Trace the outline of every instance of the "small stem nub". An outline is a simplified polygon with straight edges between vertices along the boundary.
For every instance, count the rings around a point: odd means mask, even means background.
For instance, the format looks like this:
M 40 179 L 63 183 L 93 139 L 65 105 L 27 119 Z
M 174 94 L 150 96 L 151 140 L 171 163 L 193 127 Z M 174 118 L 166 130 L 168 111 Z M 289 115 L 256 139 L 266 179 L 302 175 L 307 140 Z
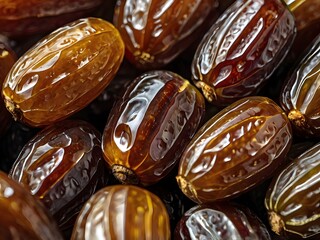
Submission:
M 179 176 L 176 177 L 176 179 L 180 188 L 184 194 L 192 200 L 199 203 L 199 199 L 198 198 L 197 193 L 192 184 L 188 182 L 185 178 L 179 175 Z
M 122 165 L 117 164 L 113 164 L 111 168 L 113 174 L 115 178 L 124 184 L 135 184 L 133 185 L 139 184 L 139 180 L 137 176 L 134 172 L 134 171 Z
M 276 234 L 280 235 L 283 230 L 285 226 L 283 221 L 280 216 L 276 213 L 275 212 L 271 212 L 270 214 L 269 212 L 269 218 L 270 224 L 272 228 L 272 232 L 273 230 Z
M 288 115 L 289 120 L 296 126 L 299 127 L 306 127 L 306 125 L 307 125 L 305 116 L 298 110 L 294 109 L 295 110 L 291 110 Z
M 17 121 L 22 119 L 22 113 L 18 106 L 10 99 L 5 97 L 5 99 L 4 97 L 5 105 L 7 109 L 12 115 L 14 120 Z

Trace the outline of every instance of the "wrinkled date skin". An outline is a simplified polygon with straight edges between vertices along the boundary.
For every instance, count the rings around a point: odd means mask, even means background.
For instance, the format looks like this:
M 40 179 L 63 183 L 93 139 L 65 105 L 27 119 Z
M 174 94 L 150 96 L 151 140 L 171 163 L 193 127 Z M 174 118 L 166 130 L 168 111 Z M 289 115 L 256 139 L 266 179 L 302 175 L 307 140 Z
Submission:
M 46 33 L 55 29 L 67 23 L 88 15 L 102 3 L 102 0 L 30 0 L 26 1 L 22 0 L 0 0 L 0 33 L 4 34 L 11 37 L 25 37 L 26 35 L 30 35 L 38 33 Z
M 0 171 L 0 209 L 2 217 L 0 221 L 0 238 L 6 240 L 14 240 L 18 239 L 31 240 L 63 240 L 63 239 L 55 223 L 45 208 L 27 191 L 18 183 L 10 178 L 4 173 Z
M 239 240 L 243 239 L 260 240 L 271 240 L 269 233 L 263 223 L 248 209 L 238 205 L 234 205 L 227 203 L 220 204 L 216 203 L 217 204 L 203 205 L 197 205 L 186 212 L 176 227 L 174 238 L 176 240 L 189 240 L 212 239 L 218 240 L 235 239 Z
M 320 34 L 312 44 L 312 46 L 309 50 L 299 62 L 294 71 L 283 87 L 280 97 L 280 102 L 282 107 L 288 115 L 289 118 L 298 133 L 303 136 L 320 136 L 320 104 L 319 106 L 320 93 L 319 81 L 320 75 Z
M 130 84 L 122 98 L 115 105 L 111 112 L 106 126 L 103 133 L 102 142 L 103 151 L 106 162 L 110 166 L 115 177 L 123 183 L 150 185 L 157 182 L 168 174 L 176 164 L 183 150 L 193 136 L 199 125 L 204 114 L 205 106 L 205 102 L 200 92 L 187 81 L 178 75 L 168 71 L 150 71 L 136 78 L 134 82 Z
M 118 0 L 116 8 L 114 18 L 115 25 L 118 29 L 126 45 L 126 58 L 130 61 L 137 67 L 143 69 L 152 69 L 161 68 L 170 62 L 176 57 L 194 41 L 198 38 L 202 28 L 207 20 L 210 14 L 218 5 L 218 0 L 148 0 L 144 1 L 138 0 Z
M 115 185 L 104 188 L 92 196 L 83 208 L 79 215 L 72 234 L 71 240 L 111 239 L 117 240 L 124 239 L 166 240 L 170 240 L 170 227 L 168 214 L 164 205 L 158 197 L 152 193 L 144 189 L 130 185 Z
M 23 184 L 33 195 L 37 196 L 48 209 L 55 218 L 59 225 L 63 229 L 72 226 L 78 213 L 85 202 L 103 183 L 104 165 L 101 148 L 100 135 L 92 126 L 85 122 L 81 121 L 63 121 L 63 122 L 53 125 L 42 130 L 25 145 L 11 170 L 9 175 L 15 180 Z
M 216 105 L 227 105 L 245 96 L 253 95 L 257 93 L 284 58 L 293 42 L 296 30 L 293 16 L 281 0 L 238 0 L 224 12 L 202 40 L 194 57 L 192 65 L 192 77 L 196 86 L 201 89 L 204 95 L 208 101 Z
M 86 18 L 78 20 L 58 29 L 41 40 L 18 60 L 9 73 L 3 84 L 3 94 L 7 107 L 16 119 L 32 126 L 41 126 L 48 125 L 65 118 L 86 106 L 101 93 L 114 77 L 122 61 L 124 53 L 124 45 L 118 32 L 113 25 L 101 19 L 95 18 Z
M 292 136 L 290 124 L 284 112 L 271 100 L 265 97 L 248 97 L 238 101 L 221 111 L 207 122 L 196 134 L 185 150 L 181 158 L 179 168 L 177 179 L 179 185 L 184 194 L 197 203 L 202 203 L 211 202 L 231 197 L 250 189 L 272 175 L 275 170 L 283 162 L 292 142 Z
M 265 200 L 265 205 L 269 214 L 269 219 L 272 230 L 278 234 L 289 236 L 289 240 L 295 237 L 304 238 L 320 239 L 320 194 L 319 190 L 320 186 L 320 180 L 319 176 L 320 170 L 320 144 L 317 144 L 305 152 L 297 158 L 283 171 L 275 178 L 268 191 Z

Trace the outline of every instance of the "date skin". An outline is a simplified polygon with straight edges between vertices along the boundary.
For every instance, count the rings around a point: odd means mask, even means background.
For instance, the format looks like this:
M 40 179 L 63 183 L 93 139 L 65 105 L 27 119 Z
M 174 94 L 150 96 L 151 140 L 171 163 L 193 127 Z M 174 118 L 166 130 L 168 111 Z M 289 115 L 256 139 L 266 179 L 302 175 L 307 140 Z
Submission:
M 271 240 L 269 233 L 263 223 L 248 209 L 239 205 L 227 203 L 214 203 L 216 204 L 204 205 L 197 205 L 186 212 L 176 227 L 175 231 L 174 240 L 193 240 L 210 239 L 221 240 L 232 239 L 243 240 L 247 239 L 254 240 Z
M 137 67 L 141 69 L 159 69 L 171 62 L 175 58 L 193 42 L 197 39 L 202 32 L 202 28 L 206 28 L 206 22 L 210 21 L 210 13 L 216 9 L 218 5 L 218 0 L 148 0 L 144 1 L 138 0 L 119 0 L 117 3 L 114 16 L 114 22 L 120 33 L 126 45 L 126 58 L 130 61 Z
M 284 85 L 284 86 L 280 95 L 280 103 L 282 108 L 284 109 L 298 134 L 305 137 L 309 136 L 316 137 L 320 137 L 320 108 L 319 104 L 320 92 L 319 82 L 320 74 L 320 36 L 319 34 L 307 52 L 295 67 L 293 72 Z
M 71 226 L 85 201 L 103 184 L 104 174 L 104 165 L 101 148 L 100 135 L 92 126 L 87 123 L 82 121 L 68 120 L 45 128 L 29 141 L 23 148 L 9 174 L 15 180 L 21 183 L 47 207 L 56 220 L 62 230 Z
M 320 206 L 320 194 L 319 190 L 320 186 L 320 180 L 319 176 L 320 170 L 320 144 L 316 144 L 297 158 L 284 170 L 280 174 L 274 178 L 273 182 L 270 186 L 265 199 L 265 205 L 269 214 L 269 219 L 272 230 L 278 234 L 289 237 L 289 239 L 302 238 L 315 239 L 319 239 L 320 235 Z
M 170 227 L 168 214 L 164 205 L 158 197 L 145 189 L 130 185 L 115 185 L 104 188 L 92 196 L 83 208 L 76 222 L 72 235 L 71 240 L 111 239 L 115 240 L 128 239 L 155 240 L 170 240 Z
M 26 1 L 22 0 L 0 0 L 0 31 L 1 33 L 11 37 L 18 38 L 40 33 L 46 33 L 55 29 L 67 23 L 88 15 L 102 3 L 102 0 L 30 0 Z
M 168 71 L 152 71 L 141 75 L 132 82 L 128 87 L 125 93 L 112 109 L 106 126 L 103 133 L 102 142 L 102 147 L 105 160 L 112 170 L 115 177 L 123 183 L 150 185 L 157 182 L 168 174 L 176 164 L 180 157 L 185 147 L 191 139 L 201 122 L 205 108 L 205 103 L 204 99 L 198 90 L 187 81 L 178 75 Z
M 283 60 L 291 46 L 294 39 L 296 30 L 293 16 L 281 0 L 238 0 L 225 11 L 207 33 L 200 44 L 194 57 L 192 65 L 192 78 L 196 86 L 201 89 L 207 100 L 213 104 L 225 106 L 243 97 L 256 94 Z
M 18 60 L 7 76 L 4 82 L 2 91 L 8 110 L 13 114 L 14 118 L 34 127 L 40 127 L 54 123 L 67 117 L 85 107 L 101 93 L 114 77 L 122 61 L 124 53 L 124 45 L 118 32 L 113 25 L 101 19 L 95 18 L 84 18 L 68 24 L 58 29 L 41 40 Z
M 19 239 L 30 240 L 63 240 L 58 228 L 53 220 L 47 211 L 39 201 L 35 198 L 18 183 L 10 178 L 4 173 L 0 171 L 0 209 L 2 217 L 0 221 L 0 238 L 4 240 L 15 240 Z
M 283 162 L 292 142 L 292 136 L 290 124 L 284 112 L 271 100 L 265 97 L 247 97 L 238 101 L 221 111 L 213 117 L 203 126 L 200 129 L 186 148 L 180 160 L 177 180 L 180 187 L 184 194 L 192 200 L 198 203 L 206 203 L 233 197 L 256 186 L 264 180 L 272 175 L 275 170 Z

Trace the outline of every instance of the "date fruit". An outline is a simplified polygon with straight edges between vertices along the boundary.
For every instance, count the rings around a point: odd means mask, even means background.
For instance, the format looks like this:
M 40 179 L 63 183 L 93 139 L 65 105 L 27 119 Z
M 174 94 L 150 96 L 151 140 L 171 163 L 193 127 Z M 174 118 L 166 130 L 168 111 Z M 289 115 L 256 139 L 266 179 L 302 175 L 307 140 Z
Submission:
M 313 237 L 316 239 L 320 239 L 320 183 L 320 144 L 317 144 L 305 152 L 297 158 L 284 170 L 275 178 L 268 191 L 265 200 L 265 205 L 268 211 L 270 224 L 272 226 L 272 230 L 278 234 L 289 236 L 291 240 L 293 236 L 302 238 Z
M 1 33 L 11 37 L 23 37 L 38 33 L 45 33 L 53 30 L 67 23 L 88 15 L 102 3 L 102 0 L 30 0 L 26 1 L 22 0 L 0 0 L 0 31 Z
M 61 240 L 63 239 L 55 223 L 45 208 L 27 191 L 18 183 L 10 178 L 4 173 L 0 171 L 0 210 L 2 217 L 0 221 L 0 238 L 6 240 L 14 240 L 18 239 L 31 240 Z
M 244 240 L 248 239 L 253 240 L 271 240 L 269 233 L 263 223 L 248 209 L 241 206 L 228 203 L 219 204 L 204 205 L 199 205 L 194 207 L 187 211 L 181 219 L 176 228 L 174 238 L 176 240 L 194 240 L 198 239 L 231 240 Z
M 41 40 L 21 57 L 12 68 L 4 82 L 3 89 L 3 94 L 7 107 L 16 119 L 32 126 L 41 126 L 48 125 L 68 117 L 75 112 L 83 108 L 87 105 L 101 93 L 114 77 L 122 61 L 124 53 L 124 45 L 118 32 L 113 25 L 101 19 L 95 18 L 88 18 L 78 20 L 58 29 Z
M 168 71 L 152 71 L 144 74 L 135 79 L 128 87 L 124 95 L 115 105 L 111 112 L 102 137 L 102 147 L 105 159 L 117 179 L 124 183 L 150 185 L 157 182 L 168 174 L 176 164 L 183 150 L 193 136 L 202 120 L 205 108 L 205 103 L 204 99 L 198 90 L 187 81 L 178 75 Z
M 103 185 L 104 175 L 104 164 L 101 147 L 101 138 L 100 133 L 95 130 L 93 126 L 83 121 L 75 121 L 67 120 L 60 123 L 45 128 L 29 141 L 23 148 L 9 174 L 13 179 L 21 183 L 47 207 L 56 220 L 61 229 L 65 229 L 72 226 L 82 206 L 98 188 Z
M 265 97 L 249 97 L 239 100 L 221 111 L 210 119 L 196 134 L 185 150 L 181 158 L 179 168 L 177 179 L 179 185 L 184 194 L 192 200 L 198 203 L 205 203 L 232 197 L 236 195 L 252 188 L 270 176 L 283 162 L 292 142 L 292 136 L 290 124 L 284 112 L 271 100 Z
M 170 240 L 170 231 L 169 218 L 165 207 L 161 200 L 154 194 L 144 189 L 130 185 L 115 185 L 104 188 L 92 196 L 87 202 L 79 215 L 72 234 L 71 240 L 111 239 L 116 240 L 121 239 Z
M 151 69 L 160 68 L 169 63 L 198 38 L 207 21 L 210 16 L 210 12 L 214 10 L 218 5 L 218 0 L 150 0 L 144 1 L 136 0 L 119 0 L 116 6 L 114 17 L 114 22 L 120 33 L 126 45 L 126 58 L 130 61 L 137 67 L 143 69 Z
M 196 86 L 201 89 L 204 95 L 208 101 L 216 105 L 227 105 L 245 96 L 254 95 L 257 93 L 281 62 L 286 55 L 292 44 L 296 32 L 294 18 L 285 5 L 281 0 L 238 0 L 225 11 L 211 28 L 201 42 L 194 57 L 192 65 L 192 78 Z

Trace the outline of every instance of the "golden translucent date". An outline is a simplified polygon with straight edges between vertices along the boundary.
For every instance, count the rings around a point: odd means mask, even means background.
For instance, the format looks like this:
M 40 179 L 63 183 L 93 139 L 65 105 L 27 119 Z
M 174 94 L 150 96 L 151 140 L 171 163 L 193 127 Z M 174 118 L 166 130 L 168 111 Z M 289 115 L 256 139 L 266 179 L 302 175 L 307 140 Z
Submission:
M 102 148 L 106 162 L 110 166 L 115 177 L 123 183 L 149 185 L 157 182 L 168 174 L 176 164 L 181 155 L 182 151 L 191 139 L 201 122 L 205 108 L 205 103 L 204 99 L 198 90 L 187 81 L 178 75 L 168 71 L 152 71 L 141 75 L 130 84 L 122 98 L 119 100 L 111 111 L 108 121 L 103 133 L 102 142 Z
M 104 164 L 101 147 L 101 134 L 91 125 L 82 121 L 68 120 L 47 127 L 40 132 L 27 143 L 25 145 L 16 160 L 9 174 L 11 178 L 21 183 L 47 207 L 56 220 L 61 229 L 65 229 L 73 225 L 74 221 L 82 206 L 98 188 L 103 184 L 104 174 Z
M 58 29 L 41 40 L 18 60 L 7 76 L 4 82 L 2 91 L 7 107 L 16 119 L 32 126 L 42 126 L 51 124 L 67 117 L 86 106 L 101 93 L 114 77 L 122 61 L 124 53 L 124 45 L 118 32 L 113 25 L 101 19 L 95 18 L 84 18 L 68 24 Z
M 198 38 L 205 26 L 206 21 L 210 21 L 210 12 L 218 6 L 218 0 L 159 0 L 119 0 L 116 7 L 114 17 L 115 26 L 118 28 L 126 46 L 126 56 L 136 67 L 144 69 L 158 69 L 169 63 L 193 42 Z
M 44 33 L 55 29 L 67 23 L 88 15 L 103 2 L 100 0 L 30 0 L 26 1 L 22 0 L 0 0 L 0 33 L 13 37 L 21 37 L 38 33 Z
M 311 47 L 302 58 L 294 69 L 292 74 L 285 83 L 280 96 L 280 102 L 282 107 L 286 112 L 290 120 L 295 128 L 296 132 L 303 136 L 320 136 L 320 107 L 319 103 L 320 95 L 320 88 L 319 84 L 320 74 L 320 34 L 311 45 Z
M 284 112 L 271 100 L 265 97 L 247 97 L 238 101 L 221 111 L 207 122 L 196 134 L 185 150 L 180 161 L 177 179 L 179 185 L 184 194 L 194 201 L 200 203 L 211 202 L 231 197 L 250 189 L 265 179 L 271 176 L 275 170 L 285 161 L 285 157 L 291 145 L 292 140 L 292 136 L 290 124 Z
M 288 239 L 304 238 L 313 239 L 320 239 L 320 176 L 320 144 L 317 144 L 296 158 L 290 165 L 274 178 L 267 193 L 265 200 L 265 205 L 269 214 L 269 220 L 273 231 L 279 234 L 290 237 Z
M 170 240 L 170 226 L 168 213 L 162 201 L 154 194 L 144 189 L 129 185 L 115 185 L 104 188 L 92 196 L 82 209 L 73 230 L 71 240 L 113 239 L 114 240 L 128 239 L 151 240 Z
M 292 15 L 281 0 L 238 0 L 228 8 L 211 28 L 201 42 L 194 57 L 192 65 L 192 77 L 196 86 L 201 89 L 207 100 L 216 105 L 227 105 L 245 96 L 255 95 L 282 61 L 290 48 L 294 39 L 296 29 L 294 19 Z
M 0 171 L 0 210 L 1 214 L 0 227 L 0 240 L 17 240 L 21 239 L 26 240 L 61 240 L 63 239 L 55 223 L 47 211 L 31 194 L 15 181 L 10 178 L 4 173 Z

